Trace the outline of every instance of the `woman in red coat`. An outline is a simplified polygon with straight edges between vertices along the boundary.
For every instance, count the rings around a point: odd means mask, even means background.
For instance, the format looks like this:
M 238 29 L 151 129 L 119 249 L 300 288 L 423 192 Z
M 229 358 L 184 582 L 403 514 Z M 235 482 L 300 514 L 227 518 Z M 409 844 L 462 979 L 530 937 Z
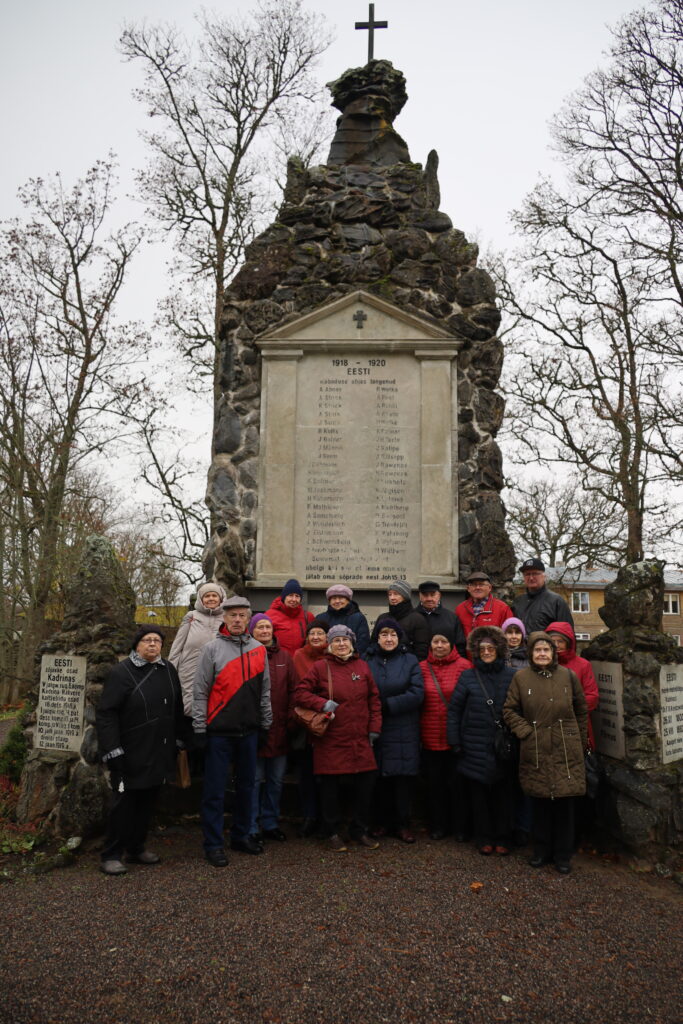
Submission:
M 424 699 L 421 718 L 421 737 L 428 796 L 430 839 L 441 839 L 452 831 L 460 842 L 465 840 L 467 829 L 467 804 L 464 777 L 457 773 L 454 758 L 447 740 L 446 732 L 448 704 L 461 673 L 472 667 L 470 662 L 460 656 L 451 639 L 438 633 L 432 639 L 428 658 L 420 663 L 424 684 Z
M 312 613 L 305 611 L 302 605 L 303 591 L 297 579 L 290 579 L 284 586 L 279 597 L 273 601 L 267 613 L 269 618 L 272 622 L 277 640 L 280 647 L 292 655 L 306 643 L 306 627 L 313 619 Z
M 559 664 L 572 671 L 577 675 L 583 689 L 589 714 L 587 726 L 588 738 L 588 745 L 591 750 L 595 749 L 594 737 L 590 715 L 599 705 L 599 692 L 591 664 L 588 660 L 576 654 L 576 641 L 573 628 L 567 622 L 555 622 L 546 627 L 545 632 L 550 635 L 554 642 L 557 651 Z
M 371 671 L 354 649 L 355 635 L 347 626 L 335 625 L 328 631 L 328 652 L 297 685 L 294 698 L 296 704 L 313 710 L 331 712 L 332 719 L 325 735 L 313 738 L 314 770 L 320 789 L 322 815 L 331 849 L 336 852 L 345 852 L 347 848 L 339 833 L 341 822 L 339 791 L 341 783 L 346 782 L 353 787 L 353 816 L 349 831 L 351 838 L 370 850 L 380 845 L 367 835 L 377 768 L 372 746 L 381 731 L 381 701 Z

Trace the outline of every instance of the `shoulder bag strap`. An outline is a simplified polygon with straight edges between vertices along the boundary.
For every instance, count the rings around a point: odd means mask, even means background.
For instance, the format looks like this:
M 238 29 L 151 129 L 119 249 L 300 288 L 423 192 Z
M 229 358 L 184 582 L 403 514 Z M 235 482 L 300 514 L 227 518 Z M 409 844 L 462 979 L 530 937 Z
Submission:
M 501 723 L 494 710 L 494 700 L 490 697 L 483 681 L 477 669 L 475 667 L 474 671 L 478 682 L 482 690 L 487 705 L 490 711 L 496 726 L 501 727 Z
M 328 683 L 329 699 L 333 701 L 333 684 L 330 664 L 328 660 L 327 665 L 327 677 Z
M 444 705 L 448 708 L 448 703 L 445 698 L 433 668 L 430 663 L 428 666 L 434 683 L 438 693 Z

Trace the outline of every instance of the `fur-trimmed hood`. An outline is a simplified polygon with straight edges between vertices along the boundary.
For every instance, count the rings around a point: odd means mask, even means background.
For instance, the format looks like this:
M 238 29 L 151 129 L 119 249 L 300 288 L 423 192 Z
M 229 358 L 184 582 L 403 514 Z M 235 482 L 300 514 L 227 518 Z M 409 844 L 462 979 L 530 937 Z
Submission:
M 496 648 L 496 654 L 497 660 L 505 660 L 507 653 L 507 644 L 505 636 L 503 632 L 499 627 L 488 625 L 483 625 L 472 630 L 467 640 L 467 647 L 473 658 L 479 658 L 479 645 L 484 640 L 488 640 L 494 644 Z

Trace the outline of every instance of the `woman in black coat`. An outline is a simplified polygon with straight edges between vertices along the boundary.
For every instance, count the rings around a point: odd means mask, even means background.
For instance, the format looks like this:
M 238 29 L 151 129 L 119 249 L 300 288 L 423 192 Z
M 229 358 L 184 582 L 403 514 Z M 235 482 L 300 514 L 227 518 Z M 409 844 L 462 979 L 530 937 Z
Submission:
M 160 657 L 163 635 L 158 628 L 144 626 L 135 634 L 130 655 L 113 668 L 106 680 L 96 713 L 96 723 L 101 759 L 110 772 L 110 781 L 114 796 L 105 843 L 101 856 L 101 870 L 107 874 L 118 875 L 126 873 L 123 856 L 131 863 L 158 864 L 160 857 L 144 847 L 155 802 L 162 784 L 175 775 L 178 748 L 182 746 L 185 724 L 181 686 L 175 666 Z
M 379 692 L 382 705 L 382 729 L 374 748 L 379 771 L 379 783 L 376 789 L 377 827 L 373 833 L 380 835 L 391 832 L 404 842 L 415 843 L 415 837 L 410 828 L 410 807 L 414 778 L 418 775 L 420 758 L 420 710 L 424 694 L 422 674 L 416 656 L 407 652 L 403 643 L 404 633 L 398 621 L 384 615 L 375 625 L 366 658 Z
M 506 665 L 507 643 L 502 630 L 493 626 L 483 626 L 474 629 L 467 640 L 474 668 L 463 672 L 450 699 L 447 722 L 447 739 L 457 757 L 457 771 L 468 779 L 475 841 L 481 853 L 487 855 L 495 852 L 501 855 L 509 853 L 516 767 L 514 763 L 503 766 L 496 759 L 494 745 L 497 727 L 496 720 L 502 724 L 502 709 L 515 669 Z

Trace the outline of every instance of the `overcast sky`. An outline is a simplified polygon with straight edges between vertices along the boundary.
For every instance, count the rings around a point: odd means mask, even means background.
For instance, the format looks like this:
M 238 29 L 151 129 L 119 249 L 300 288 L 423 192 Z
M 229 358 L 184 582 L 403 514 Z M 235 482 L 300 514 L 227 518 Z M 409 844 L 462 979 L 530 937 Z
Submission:
M 389 29 L 376 32 L 375 57 L 388 59 L 406 75 L 409 101 L 395 124 L 415 160 L 423 163 L 433 147 L 440 155 L 441 207 L 459 228 L 484 247 L 510 244 L 508 216 L 543 173 L 552 172 L 547 123 L 566 97 L 599 62 L 609 43 L 608 26 L 640 5 L 624 0 L 574 0 L 570 4 L 548 0 L 377 0 L 374 17 L 389 20 Z M 123 61 L 116 48 L 123 22 L 167 20 L 192 33 L 197 5 L 186 0 L 6 0 L 0 6 L 0 63 L 1 105 L 0 219 L 17 214 L 16 188 L 30 177 L 61 171 L 67 185 L 112 149 L 119 157 L 122 196 L 132 192 L 134 170 L 144 162 L 144 149 L 137 135 L 145 120 L 130 91 L 139 83 L 138 68 Z M 325 14 L 336 38 L 319 65 L 323 83 L 367 61 L 367 32 L 354 31 L 354 21 L 367 19 L 368 3 L 331 0 L 307 6 Z M 120 310 L 120 315 L 150 319 L 165 289 L 164 254 L 156 248 L 137 258 Z M 208 456 L 209 398 L 190 430 L 198 436 L 198 458 Z M 205 5 L 227 15 L 248 10 L 255 4 L 229 1 L 220 6 Z M 143 210 L 131 199 L 121 206 L 122 217 L 135 220 Z

